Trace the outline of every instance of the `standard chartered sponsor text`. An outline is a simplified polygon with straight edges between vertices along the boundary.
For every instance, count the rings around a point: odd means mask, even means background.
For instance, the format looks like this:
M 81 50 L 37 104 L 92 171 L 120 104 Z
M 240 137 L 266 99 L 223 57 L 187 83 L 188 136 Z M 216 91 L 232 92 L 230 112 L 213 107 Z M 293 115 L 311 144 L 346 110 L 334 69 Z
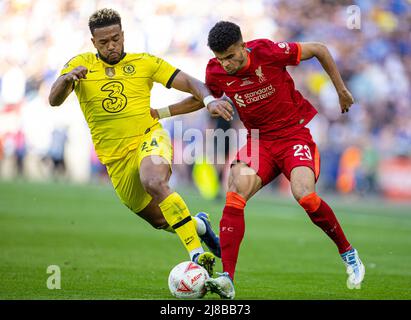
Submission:
M 259 90 L 244 94 L 244 98 L 247 100 L 245 102 L 249 104 L 255 102 L 265 99 L 270 96 L 275 92 L 275 87 L 274 89 L 271 83 L 269 86 L 259 89 Z

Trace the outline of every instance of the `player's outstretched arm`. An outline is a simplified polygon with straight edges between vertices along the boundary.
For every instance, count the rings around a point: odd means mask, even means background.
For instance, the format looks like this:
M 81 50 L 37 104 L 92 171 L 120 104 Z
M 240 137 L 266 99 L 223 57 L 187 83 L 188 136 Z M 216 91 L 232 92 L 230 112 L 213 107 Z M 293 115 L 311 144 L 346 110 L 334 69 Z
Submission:
M 165 108 L 157 109 L 151 109 L 151 114 L 153 118 L 162 118 L 179 115 L 182 114 L 190 113 L 198 110 L 204 107 L 204 103 L 191 96 L 175 104 L 173 104 Z
M 339 97 L 339 101 L 342 113 L 348 112 L 350 108 L 354 102 L 352 95 L 346 87 L 342 79 L 335 62 L 327 47 L 324 44 L 316 42 L 307 42 L 305 43 L 300 43 L 301 49 L 301 60 L 311 59 L 312 57 L 316 57 L 319 61 L 329 76 L 333 83 L 336 89 L 337 93 Z
M 60 106 L 74 89 L 74 83 L 80 79 L 86 79 L 86 75 L 88 71 L 86 67 L 80 66 L 68 73 L 60 76 L 53 84 L 49 96 L 49 104 L 52 106 Z
M 180 71 L 174 79 L 171 85 L 174 88 L 181 91 L 191 93 L 194 99 L 198 101 L 201 105 L 196 104 L 194 100 L 185 101 L 185 103 L 177 106 L 174 109 L 181 111 L 181 108 L 187 108 L 189 113 L 190 108 L 196 108 L 200 109 L 202 105 L 207 106 L 208 111 L 214 116 L 220 116 L 229 121 L 233 119 L 233 114 L 234 112 L 232 106 L 226 100 L 214 98 L 207 86 L 202 82 L 195 78 L 190 76 L 184 72 Z M 188 112 L 180 112 L 182 113 L 186 113 Z

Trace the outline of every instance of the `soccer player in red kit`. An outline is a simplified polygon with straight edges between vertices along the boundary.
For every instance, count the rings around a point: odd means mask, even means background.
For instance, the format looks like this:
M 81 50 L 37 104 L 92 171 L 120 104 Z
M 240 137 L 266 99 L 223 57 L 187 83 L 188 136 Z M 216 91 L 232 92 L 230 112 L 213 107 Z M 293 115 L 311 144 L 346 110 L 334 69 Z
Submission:
M 289 65 L 298 65 L 301 61 L 316 57 L 332 80 L 338 94 L 342 113 L 348 112 L 353 102 L 353 98 L 345 86 L 335 63 L 326 46 L 320 43 L 309 43 L 273 42 L 267 39 L 260 39 L 247 42 L 243 41 L 240 28 L 235 23 L 220 21 L 210 31 L 208 37 L 208 45 L 216 57 L 208 62 L 206 73 L 206 84 L 215 97 L 227 96 L 236 108 L 241 120 L 248 131 L 247 143 L 238 153 L 230 169 L 229 183 L 225 206 L 220 224 L 220 237 L 223 271 L 218 278 L 209 278 L 207 285 L 210 290 L 217 293 L 223 298 L 234 298 L 235 294 L 233 281 L 240 245 L 245 231 L 244 210 L 247 202 L 255 193 L 282 173 L 286 176 L 290 183 L 293 196 L 307 213 L 312 222 L 324 231 L 335 243 L 346 267 L 348 275 L 347 286 L 351 289 L 355 288 L 359 289 L 364 277 L 365 269 L 356 251 L 347 239 L 333 211 L 328 205 L 316 192 L 315 185 L 320 173 L 320 157 L 307 125 L 317 113 L 314 107 L 295 89 L 293 80 L 285 68 Z M 252 130 L 257 130 L 259 137 L 253 137 Z M 209 108 L 210 113 L 216 113 L 213 109 Z

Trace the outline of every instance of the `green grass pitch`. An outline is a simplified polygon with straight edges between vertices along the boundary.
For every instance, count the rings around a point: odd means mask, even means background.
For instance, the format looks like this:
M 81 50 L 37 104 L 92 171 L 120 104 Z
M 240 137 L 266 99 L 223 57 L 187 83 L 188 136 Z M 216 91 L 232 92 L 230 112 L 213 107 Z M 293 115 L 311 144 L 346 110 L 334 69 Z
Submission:
M 176 235 L 154 229 L 120 203 L 111 186 L 88 186 L 2 181 L 0 185 L 0 299 L 172 299 L 167 286 L 168 273 L 174 265 L 189 258 Z M 335 246 L 320 229 L 313 225 L 302 209 L 291 198 L 275 196 L 271 197 L 266 193 L 257 196 L 248 203 L 246 209 L 246 233 L 241 247 L 236 276 L 236 299 L 290 300 L 365 299 L 411 300 L 411 209 L 409 204 L 395 205 L 376 200 L 353 201 L 346 199 L 326 199 L 334 209 L 349 239 L 359 251 L 366 268 L 366 278 L 361 290 L 347 290 L 345 283 L 346 279 L 345 270 Z M 210 213 L 213 226 L 217 228 L 224 202 L 205 201 L 192 191 L 179 190 L 193 214 L 202 210 Z M 61 272 L 61 290 L 51 290 L 46 287 L 48 265 L 59 265 Z M 220 299 L 215 295 L 208 294 L 205 299 Z M 218 259 L 215 271 L 221 271 L 221 263 Z

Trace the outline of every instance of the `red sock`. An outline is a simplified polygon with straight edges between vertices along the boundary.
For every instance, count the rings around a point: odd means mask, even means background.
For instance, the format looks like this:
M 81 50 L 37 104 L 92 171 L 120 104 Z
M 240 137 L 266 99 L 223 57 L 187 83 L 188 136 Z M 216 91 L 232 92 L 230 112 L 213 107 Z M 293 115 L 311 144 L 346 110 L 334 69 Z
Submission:
M 318 197 L 317 193 L 313 193 L 303 198 L 299 201 L 300 205 L 305 209 L 312 222 L 323 230 L 334 242 L 337 246 L 340 254 L 344 253 L 352 248 L 350 244 L 346 238 L 342 229 L 332 209 L 328 205 L 325 201 Z
M 234 276 L 240 245 L 245 232 L 244 211 L 246 200 L 236 193 L 232 192 L 228 192 L 226 198 L 226 203 L 220 223 L 220 234 L 221 256 L 223 267 L 223 271 L 229 273 L 230 277 L 234 280 Z

